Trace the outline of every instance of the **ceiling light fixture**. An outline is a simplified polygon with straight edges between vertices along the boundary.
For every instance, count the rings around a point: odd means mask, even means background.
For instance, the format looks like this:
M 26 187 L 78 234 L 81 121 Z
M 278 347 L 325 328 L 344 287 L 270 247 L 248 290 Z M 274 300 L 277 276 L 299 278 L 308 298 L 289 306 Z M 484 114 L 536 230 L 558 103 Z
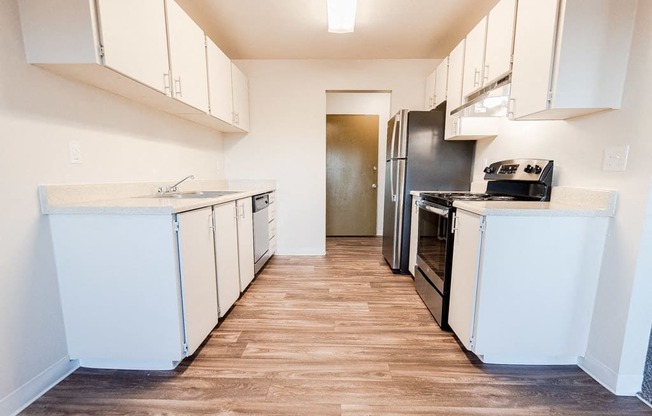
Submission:
M 357 0 L 327 0 L 328 18 L 328 32 L 333 33 L 352 33 L 354 30 L 357 5 Z

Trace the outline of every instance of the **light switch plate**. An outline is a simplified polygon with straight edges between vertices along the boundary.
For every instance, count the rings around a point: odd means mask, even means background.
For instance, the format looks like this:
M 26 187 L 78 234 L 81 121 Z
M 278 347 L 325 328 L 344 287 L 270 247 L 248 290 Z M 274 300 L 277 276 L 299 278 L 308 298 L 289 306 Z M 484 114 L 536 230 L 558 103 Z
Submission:
M 605 148 L 603 163 L 603 171 L 625 171 L 626 169 L 629 149 L 629 145 L 625 145 L 623 146 L 613 146 Z

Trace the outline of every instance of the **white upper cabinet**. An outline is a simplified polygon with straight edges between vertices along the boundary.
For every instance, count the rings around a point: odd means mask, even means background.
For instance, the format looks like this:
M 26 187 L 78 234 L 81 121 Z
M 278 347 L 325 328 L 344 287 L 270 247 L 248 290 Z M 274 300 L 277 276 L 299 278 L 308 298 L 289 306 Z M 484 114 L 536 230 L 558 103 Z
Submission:
M 462 90 L 464 66 L 465 44 L 464 38 L 450 53 L 448 57 L 447 95 L 447 113 L 449 116 L 451 111 L 459 107 L 462 103 Z
M 248 79 L 236 65 L 232 63 L 232 74 L 233 96 L 233 125 L 244 131 L 249 131 L 249 98 Z
M 479 89 L 496 81 L 509 73 L 511 69 L 511 62 L 514 39 L 516 8 L 516 0 L 501 0 L 490 12 L 488 16 L 482 19 L 469 33 L 466 38 L 466 49 L 464 59 L 464 69 L 463 96 L 466 97 Z
M 488 16 L 486 43 L 483 73 L 483 80 L 485 84 L 495 81 L 508 74 L 511 70 L 511 65 L 515 28 L 517 3 L 516 0 L 501 0 L 490 12 Z
M 208 75 L 209 91 L 210 113 L 213 116 L 227 123 L 231 124 L 233 111 L 232 74 L 231 61 L 217 46 L 210 38 L 206 37 Z
M 436 72 L 437 73 L 436 69 L 426 78 L 425 84 L 426 82 L 425 89 L 425 106 L 426 110 L 434 109 L 435 95 Z
M 446 100 L 447 94 L 447 88 L 448 66 L 449 66 L 448 57 L 439 64 L 435 72 L 435 85 L 434 104 L 433 108 L 437 106 Z
M 240 132 L 248 130 L 248 95 L 246 78 L 241 74 L 231 77 L 231 63 L 211 41 L 208 45 L 204 33 L 174 0 L 18 0 L 27 63 L 38 65 L 68 78 L 82 82 L 221 131 Z M 209 72 L 214 89 L 209 108 Z M 238 96 L 232 96 L 233 82 L 238 82 Z M 234 104 L 240 107 L 237 111 L 231 108 Z
M 484 17 L 466 36 L 463 77 L 463 96 L 465 97 L 481 88 L 482 86 L 482 78 L 483 62 L 485 53 L 485 49 L 487 25 L 487 17 Z
M 100 35 L 100 43 L 103 48 L 104 62 L 106 66 L 143 83 L 152 88 L 169 95 L 169 78 L 168 47 L 166 31 L 164 0 L 141 0 L 136 2 L 128 0 L 97 0 L 97 7 Z
M 510 119 L 565 119 L 594 112 L 620 107 L 632 36 L 637 0 L 595 0 L 591 1 L 571 0 L 520 0 L 518 7 L 510 101 Z
M 173 93 L 173 97 L 204 112 L 208 112 L 208 89 L 205 42 L 205 36 L 200 27 L 172 0 L 166 0 L 169 52 Z

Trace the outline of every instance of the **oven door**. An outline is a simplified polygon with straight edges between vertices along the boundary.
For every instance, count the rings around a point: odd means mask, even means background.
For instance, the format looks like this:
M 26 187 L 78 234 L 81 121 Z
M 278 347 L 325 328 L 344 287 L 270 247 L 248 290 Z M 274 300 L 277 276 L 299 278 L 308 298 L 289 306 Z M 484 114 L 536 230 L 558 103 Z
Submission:
M 451 230 L 452 209 L 447 207 L 437 205 L 420 200 L 418 204 L 419 212 L 418 239 L 417 248 L 417 265 L 433 286 L 444 296 L 448 295 L 449 284 L 447 281 L 448 265 L 452 236 Z

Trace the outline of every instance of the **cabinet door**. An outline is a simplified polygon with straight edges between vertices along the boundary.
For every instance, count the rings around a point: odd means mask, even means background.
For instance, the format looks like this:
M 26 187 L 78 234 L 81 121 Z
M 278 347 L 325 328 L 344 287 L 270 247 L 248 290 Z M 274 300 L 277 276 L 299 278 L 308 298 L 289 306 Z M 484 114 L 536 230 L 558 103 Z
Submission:
M 475 315 L 479 260 L 480 258 L 482 237 L 481 228 L 482 217 L 458 209 L 456 213 L 454 240 L 450 296 L 449 319 L 449 325 L 458 337 L 461 343 L 470 351 L 473 347 L 473 332 Z
M 410 236 L 409 257 L 409 261 L 408 268 L 410 272 L 414 277 L 416 274 L 416 270 L 415 272 L 416 264 L 417 250 L 418 236 L 419 214 L 419 210 L 417 204 L 417 202 L 421 200 L 421 198 L 413 195 L 412 200 L 412 208 L 411 219 Z
M 482 85 L 482 77 L 483 61 L 485 53 L 485 46 L 487 22 L 487 17 L 484 17 L 468 34 L 466 38 L 464 59 L 463 86 L 463 96 L 465 97 L 479 89 Z
M 253 235 L 253 221 L 252 202 L 251 198 L 244 198 L 237 201 L 238 211 L 238 254 L 240 273 L 240 290 L 244 291 L 254 278 L 254 258 Z
M 436 107 L 444 101 L 446 100 L 447 87 L 448 67 L 449 65 L 447 56 L 439 65 L 436 70 L 435 90 L 434 99 L 434 104 L 433 108 Z
M 236 202 L 231 202 L 214 206 L 213 211 L 215 223 L 214 237 L 215 245 L 215 257 L 217 277 L 217 288 L 219 312 L 219 316 L 223 317 L 240 296 L 240 283 L 238 257 L 238 237 L 236 209 Z
M 232 123 L 233 103 L 231 61 L 218 47 L 210 38 L 206 37 L 208 81 L 209 89 L 210 114 L 215 117 L 230 124 Z
M 436 69 L 426 78 L 425 93 L 425 107 L 427 111 L 434 108 L 435 89 L 436 77 Z
M 538 112 L 546 110 L 549 105 L 549 95 L 554 56 L 558 8 L 558 0 L 521 0 L 518 5 L 517 16 L 517 22 L 514 47 L 514 58 L 510 97 L 510 118 L 517 119 Z
M 177 214 L 178 228 L 179 257 L 181 276 L 183 312 L 184 320 L 185 336 L 188 349 L 188 355 L 192 355 L 218 322 L 216 277 L 214 252 L 212 211 L 210 207 Z
M 172 78 L 173 93 L 175 98 L 204 112 L 208 113 L 208 86 L 206 62 L 205 36 L 202 30 L 197 25 L 177 4 L 174 0 L 167 0 L 166 5 L 170 63 Z
M 484 59 L 483 82 L 485 85 L 491 82 L 495 81 L 508 74 L 511 69 L 511 59 L 513 47 L 516 12 L 516 0 L 501 0 L 490 12 L 488 16 L 486 43 L 486 49 Z
M 445 125 L 445 139 L 456 135 L 456 127 L 450 114 L 451 111 L 459 107 L 462 103 L 462 88 L 464 64 L 465 40 L 462 40 L 451 52 L 448 58 L 447 96 L 447 117 Z
M 109 67 L 127 76 L 161 92 L 169 94 L 167 78 L 169 73 L 168 52 L 165 18 L 164 0 L 97 0 L 99 23 L 102 44 L 104 48 L 104 64 Z
M 232 65 L 233 104 L 234 113 L 233 116 L 233 125 L 245 131 L 249 131 L 249 113 L 248 82 L 247 78 L 238 67 L 233 64 Z

